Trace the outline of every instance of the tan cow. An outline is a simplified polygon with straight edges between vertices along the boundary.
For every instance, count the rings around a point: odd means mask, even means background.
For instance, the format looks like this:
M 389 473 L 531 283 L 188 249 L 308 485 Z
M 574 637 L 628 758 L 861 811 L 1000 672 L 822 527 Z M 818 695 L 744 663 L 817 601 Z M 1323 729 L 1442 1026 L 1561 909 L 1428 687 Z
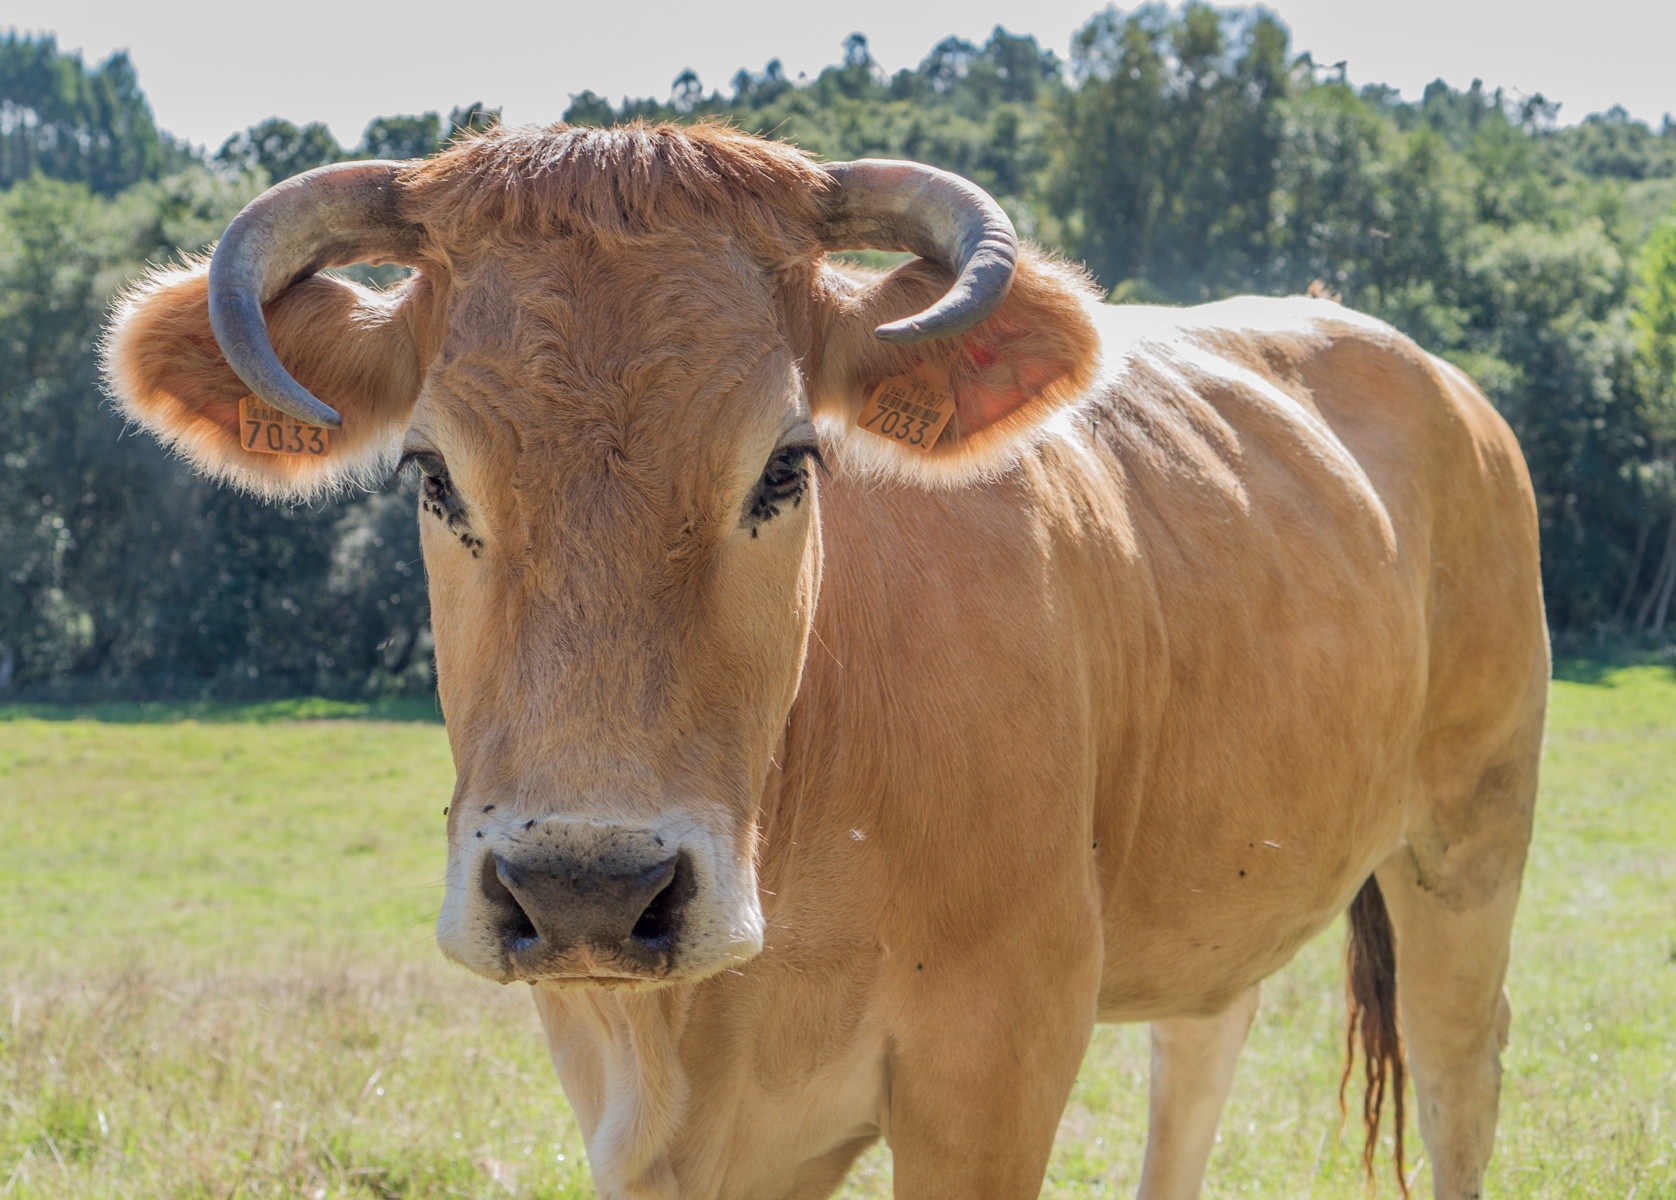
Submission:
M 442 701 L 457 769 L 439 940 L 446 955 L 492 980 L 529 982 L 603 1194 L 612 1197 L 820 1197 L 882 1136 L 901 1197 L 1019 1197 L 1036 1193 L 1094 1022 L 1153 1022 L 1151 1122 L 1141 1196 L 1195 1195 L 1261 981 L 1353 901 L 1354 993 L 1377 1068 L 1397 1070 L 1390 955 L 1436 1196 L 1478 1197 L 1491 1150 L 1508 1009 L 1501 984 L 1532 816 L 1548 669 L 1532 490 L 1510 432 L 1465 376 L 1385 326 L 1324 300 L 1242 299 L 1189 310 L 1101 306 L 1078 271 L 1017 245 L 1004 214 L 971 185 L 914 164 L 815 164 L 797 150 L 719 128 L 556 129 L 492 131 L 425 163 L 347 164 L 285 181 L 240 215 L 209 264 L 158 272 L 121 306 L 107 354 L 123 411 L 215 476 L 280 499 L 386 475 L 400 455 L 418 462 Z M 250 391 L 297 419 L 277 441 L 328 453 L 256 454 L 238 405 Z M 383 295 L 313 272 L 359 259 L 408 262 L 417 274 Z M 922 257 L 883 277 L 841 271 L 826 250 L 911 249 Z

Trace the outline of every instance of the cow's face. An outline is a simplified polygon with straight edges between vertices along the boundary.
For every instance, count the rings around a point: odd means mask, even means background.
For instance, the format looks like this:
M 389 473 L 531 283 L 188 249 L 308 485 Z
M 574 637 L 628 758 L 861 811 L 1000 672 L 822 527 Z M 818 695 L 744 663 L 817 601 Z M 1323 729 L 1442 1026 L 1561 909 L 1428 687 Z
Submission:
M 451 815 L 448 889 L 438 933 L 446 953 L 491 977 L 667 978 L 707 972 L 757 952 L 763 924 L 753 873 L 756 800 L 797 685 L 819 578 L 817 430 L 773 281 L 723 238 L 686 235 L 607 250 L 589 238 L 508 247 L 456 266 L 446 324 L 403 442 L 424 476 L 421 525 L 431 589 L 439 684 L 459 774 Z
M 126 409 L 208 470 L 270 495 L 293 496 L 387 469 L 398 454 L 421 472 L 421 523 L 442 700 L 457 769 L 439 942 L 450 956 L 491 979 L 632 986 L 700 978 L 757 953 L 764 923 L 755 877 L 757 802 L 799 682 L 820 582 L 819 465 L 951 484 L 1006 460 L 1092 370 L 1092 333 L 1064 271 L 1031 257 L 975 318 L 945 322 L 937 340 L 899 347 L 874 338 L 874 326 L 936 305 L 949 277 L 925 262 L 861 283 L 823 266 L 821 248 L 898 218 L 832 203 L 833 180 L 793 151 L 722 131 L 499 134 L 386 180 L 379 202 L 400 218 L 399 257 L 420 267 L 413 281 L 382 297 L 318 275 L 286 287 L 304 265 L 370 256 L 360 227 L 327 222 L 283 261 L 287 217 L 227 238 L 282 245 L 246 273 L 270 294 L 265 333 L 241 332 L 203 268 L 154 276 L 123 308 L 110 347 L 110 372 Z M 216 349 L 267 338 L 295 381 L 234 361 L 269 402 L 308 411 L 311 392 L 344 415 L 327 458 L 250 455 L 237 441 L 237 399 L 249 390 Z M 920 455 L 851 428 L 865 391 L 923 363 L 948 380 L 957 415 L 932 454 Z M 328 177 L 300 207 L 309 212 L 359 169 Z M 958 232 L 970 267 L 982 223 Z M 936 238 L 908 230 L 914 248 Z

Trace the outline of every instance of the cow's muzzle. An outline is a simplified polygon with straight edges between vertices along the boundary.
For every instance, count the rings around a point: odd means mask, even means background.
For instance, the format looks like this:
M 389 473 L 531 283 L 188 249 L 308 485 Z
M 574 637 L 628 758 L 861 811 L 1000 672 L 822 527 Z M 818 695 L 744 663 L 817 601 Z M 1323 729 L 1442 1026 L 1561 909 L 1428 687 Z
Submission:
M 446 904 L 438 935 L 445 953 L 482 974 L 503 981 L 660 982 L 677 973 L 692 950 L 694 917 L 707 872 L 703 845 L 690 848 L 657 831 L 552 817 L 544 819 L 484 826 L 468 843 L 458 903 Z
M 478 819 L 455 829 L 446 894 L 437 925 L 438 945 L 449 958 L 495 981 L 616 987 L 692 982 L 749 960 L 761 950 L 764 922 L 749 846 L 688 813 L 672 811 L 655 825 L 623 825 L 564 813 L 526 820 L 488 804 Z
M 696 890 L 691 862 L 685 854 L 670 854 L 651 836 L 645 845 L 622 844 L 633 839 L 618 834 L 609 854 L 593 855 L 490 853 L 483 856 L 480 880 L 484 914 L 515 978 L 533 979 L 570 975 L 615 975 L 655 978 L 667 972 L 678 940 L 685 908 Z

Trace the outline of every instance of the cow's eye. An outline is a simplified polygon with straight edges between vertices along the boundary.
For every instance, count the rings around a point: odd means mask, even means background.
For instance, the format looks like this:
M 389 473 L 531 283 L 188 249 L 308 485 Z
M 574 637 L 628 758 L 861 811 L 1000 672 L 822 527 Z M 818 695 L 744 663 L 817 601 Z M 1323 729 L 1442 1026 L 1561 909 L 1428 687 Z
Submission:
M 466 506 L 454 489 L 445 461 L 437 452 L 427 450 L 406 451 L 402 456 L 398 469 L 410 463 L 417 465 L 421 472 L 420 499 L 422 509 L 443 520 L 450 530 L 476 555 L 482 543 L 469 532 Z
M 810 462 L 821 463 L 819 448 L 809 445 L 783 447 L 775 452 L 765 467 L 751 501 L 746 522 L 756 537 L 756 526 L 779 514 L 783 506 L 798 507 L 808 486 L 808 471 Z
M 416 464 L 422 473 L 421 492 L 427 503 L 434 503 L 450 511 L 458 509 L 446 464 L 441 456 L 432 451 L 409 451 L 402 456 L 398 470 L 410 463 Z
M 806 485 L 808 465 L 811 458 L 819 462 L 818 448 L 807 446 L 785 448 L 777 452 L 764 469 L 761 482 L 764 493 L 791 501 L 794 495 L 800 495 Z

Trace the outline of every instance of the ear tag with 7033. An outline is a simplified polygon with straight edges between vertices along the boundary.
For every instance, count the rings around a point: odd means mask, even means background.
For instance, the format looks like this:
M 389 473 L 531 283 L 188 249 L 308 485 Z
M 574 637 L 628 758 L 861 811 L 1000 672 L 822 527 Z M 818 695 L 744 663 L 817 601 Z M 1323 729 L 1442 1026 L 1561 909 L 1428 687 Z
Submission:
M 954 396 L 946 373 L 923 362 L 911 372 L 882 379 L 862 408 L 857 419 L 858 427 L 923 453 L 930 451 L 954 413 Z
M 247 450 L 259 453 L 325 457 L 329 451 L 329 430 L 324 427 L 308 424 L 267 405 L 252 393 L 240 399 L 240 444 Z

